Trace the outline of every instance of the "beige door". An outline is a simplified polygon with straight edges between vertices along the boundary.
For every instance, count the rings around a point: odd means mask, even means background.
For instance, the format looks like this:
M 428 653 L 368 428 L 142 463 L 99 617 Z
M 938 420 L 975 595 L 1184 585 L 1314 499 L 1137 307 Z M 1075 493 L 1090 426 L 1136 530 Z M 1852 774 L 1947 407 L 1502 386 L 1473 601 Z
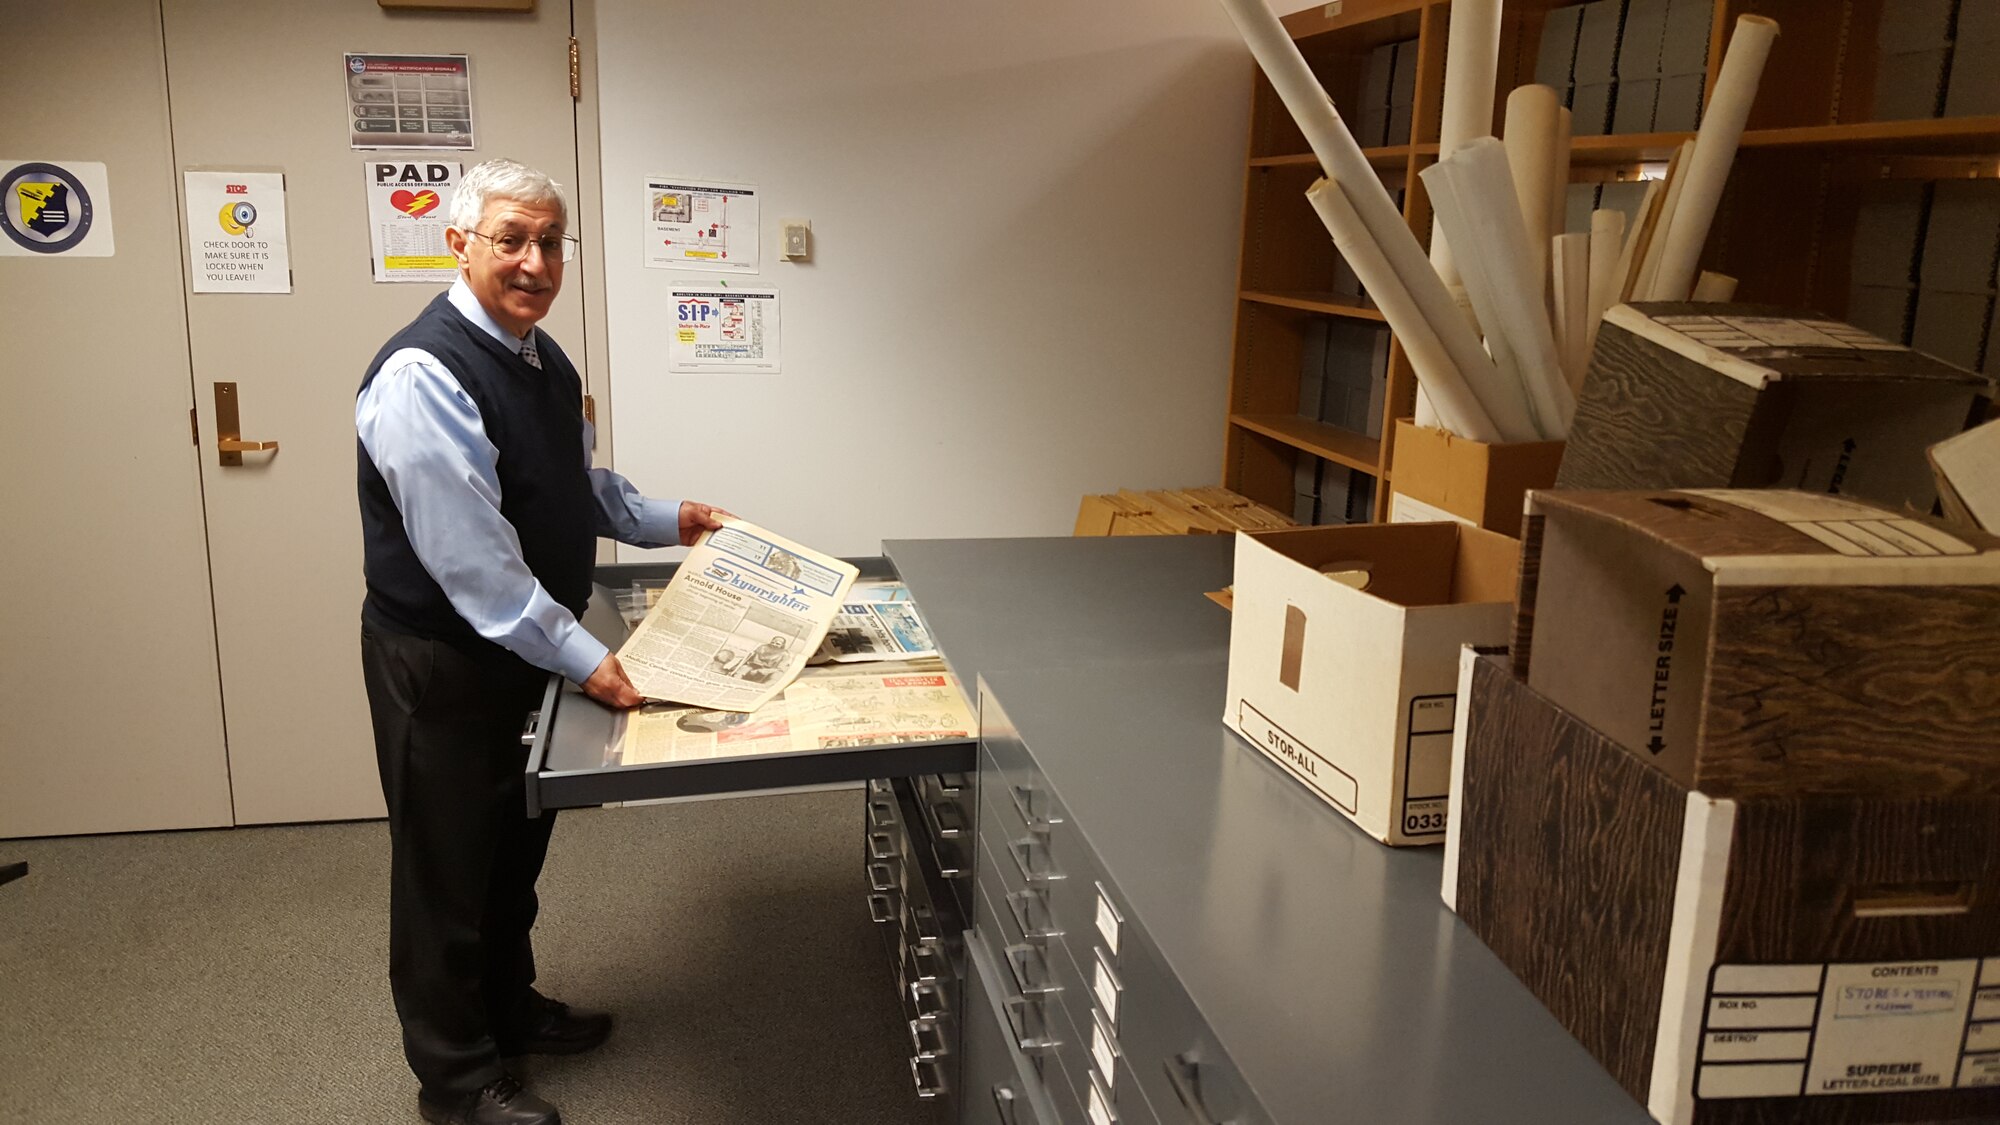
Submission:
M 231 818 L 197 457 L 190 430 L 191 396 L 175 180 L 158 12 L 153 5 L 126 0 L 0 1 L 0 104 L 9 107 L 0 132 L 0 160 L 84 161 L 106 164 L 109 200 L 92 200 L 97 222 L 110 213 L 114 257 L 0 257 L 0 292 L 7 324 L 0 440 L 0 715 L 0 837 L 227 825 Z
M 194 383 L 203 419 L 201 466 L 206 493 L 217 634 L 236 818 L 242 824 L 371 817 L 383 814 L 357 655 L 362 563 L 355 489 L 354 397 L 368 361 L 392 333 L 412 319 L 442 286 L 372 283 L 362 168 L 372 155 L 349 148 L 342 52 L 469 55 L 477 149 L 459 153 L 382 153 L 377 159 L 437 157 L 466 164 L 502 154 L 541 167 L 566 184 L 576 184 L 576 129 L 568 76 L 569 2 L 542 0 L 533 14 L 388 13 L 366 0 L 304 4 L 165 0 L 163 7 L 176 159 L 181 167 L 283 171 L 294 287 L 290 295 L 194 294 L 187 299 Z M 237 384 L 242 438 L 279 442 L 276 454 L 245 454 L 241 467 L 220 466 L 212 443 L 215 382 Z M 581 288 L 574 277 L 545 327 L 582 363 Z

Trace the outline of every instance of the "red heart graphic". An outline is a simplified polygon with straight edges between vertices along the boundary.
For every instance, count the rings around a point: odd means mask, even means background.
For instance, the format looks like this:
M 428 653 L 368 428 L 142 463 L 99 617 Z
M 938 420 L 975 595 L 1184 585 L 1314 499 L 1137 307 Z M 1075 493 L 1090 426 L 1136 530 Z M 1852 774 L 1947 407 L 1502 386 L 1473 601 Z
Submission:
M 391 194 L 390 201 L 392 206 L 414 218 L 422 216 L 435 209 L 439 203 L 439 197 L 436 192 L 428 190 L 414 193 L 408 190 L 400 189 Z

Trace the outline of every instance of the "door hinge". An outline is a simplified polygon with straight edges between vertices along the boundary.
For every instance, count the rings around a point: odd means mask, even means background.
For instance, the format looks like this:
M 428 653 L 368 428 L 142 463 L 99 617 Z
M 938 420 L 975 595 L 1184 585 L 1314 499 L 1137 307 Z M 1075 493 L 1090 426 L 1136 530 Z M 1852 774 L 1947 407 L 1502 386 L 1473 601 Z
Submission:
M 569 40 L 569 83 L 570 93 L 573 100 L 580 99 L 581 91 L 581 68 L 580 45 L 578 39 L 572 35 Z
M 191 441 L 198 449 L 199 445 L 198 416 L 198 408 L 191 406 L 188 412 L 191 436 Z
M 586 420 L 590 422 L 594 425 L 596 421 L 594 397 L 588 393 L 583 396 L 583 410 Z

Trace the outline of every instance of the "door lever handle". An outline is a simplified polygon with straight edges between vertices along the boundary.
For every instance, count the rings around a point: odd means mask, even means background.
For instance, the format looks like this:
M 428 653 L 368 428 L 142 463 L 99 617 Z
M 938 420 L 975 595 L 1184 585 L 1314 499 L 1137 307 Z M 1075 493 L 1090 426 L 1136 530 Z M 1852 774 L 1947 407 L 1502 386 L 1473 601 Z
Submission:
M 224 467 L 235 467 L 243 465 L 242 454 L 246 452 L 276 452 L 280 445 L 275 441 L 249 441 L 241 438 L 238 405 L 237 385 L 232 382 L 215 382 L 214 386 L 217 438 L 218 464 Z

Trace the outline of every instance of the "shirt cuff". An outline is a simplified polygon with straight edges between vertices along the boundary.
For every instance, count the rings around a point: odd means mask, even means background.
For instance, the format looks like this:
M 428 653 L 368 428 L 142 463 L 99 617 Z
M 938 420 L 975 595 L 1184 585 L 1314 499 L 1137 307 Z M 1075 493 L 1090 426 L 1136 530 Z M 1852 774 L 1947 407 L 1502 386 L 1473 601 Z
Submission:
M 680 546 L 680 527 L 679 516 L 682 505 L 680 500 L 664 500 L 641 496 L 638 517 L 638 528 L 639 538 L 646 542 L 669 546 Z
M 562 643 L 556 655 L 557 672 L 572 682 L 580 685 L 588 679 L 610 651 L 604 644 L 579 625 L 570 634 Z

